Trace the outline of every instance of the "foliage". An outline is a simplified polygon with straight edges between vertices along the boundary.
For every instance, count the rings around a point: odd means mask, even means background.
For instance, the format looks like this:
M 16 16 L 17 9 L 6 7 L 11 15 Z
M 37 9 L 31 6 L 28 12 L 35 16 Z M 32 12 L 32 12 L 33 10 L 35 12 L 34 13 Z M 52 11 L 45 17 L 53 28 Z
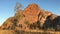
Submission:
M 15 12 L 15 13 L 21 9 L 22 5 L 21 4 L 17 2 L 14 10 Z
M 25 24 L 30 25 L 29 21 L 27 20 L 26 19 Z

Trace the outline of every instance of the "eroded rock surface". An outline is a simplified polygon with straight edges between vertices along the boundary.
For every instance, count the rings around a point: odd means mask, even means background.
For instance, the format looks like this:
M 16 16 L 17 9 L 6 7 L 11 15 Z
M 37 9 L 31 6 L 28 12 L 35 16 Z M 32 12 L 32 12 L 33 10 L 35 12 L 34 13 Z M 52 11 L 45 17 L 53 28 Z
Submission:
M 0 28 L 0 29 L 5 30 L 19 30 L 23 29 L 27 30 L 32 29 L 39 29 L 44 28 L 42 29 L 47 29 L 51 27 L 52 29 L 52 27 L 56 30 L 60 30 L 60 28 L 58 29 L 57 27 L 60 27 L 60 21 L 60 17 L 48 11 L 42 9 L 36 4 L 29 4 L 31 5 L 27 5 L 29 6 L 27 7 L 23 10 L 21 10 L 17 11 L 17 12 L 14 16 L 7 19 Z M 55 23 L 59 22 L 58 23 L 58 24 Z M 56 24 L 56 28 L 55 27 Z M 57 20 L 58 20 L 58 21 L 57 22 Z M 55 25 L 54 26 L 54 24 L 55 24 Z

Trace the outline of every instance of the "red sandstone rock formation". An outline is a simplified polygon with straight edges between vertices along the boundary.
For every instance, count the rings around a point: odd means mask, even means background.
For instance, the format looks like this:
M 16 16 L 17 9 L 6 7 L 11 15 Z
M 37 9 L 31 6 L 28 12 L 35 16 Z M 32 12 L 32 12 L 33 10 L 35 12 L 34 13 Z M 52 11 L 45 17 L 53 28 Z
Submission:
M 57 15 L 55 15 L 50 12 L 49 12 L 40 8 L 37 4 L 30 4 L 30 5 L 28 5 L 28 7 L 25 8 L 24 10 L 20 10 L 15 15 L 13 18 L 10 18 L 6 21 L 6 24 L 4 24 L 1 26 L 1 29 L 12 29 L 12 27 L 14 27 L 14 29 L 20 30 L 20 29 L 30 29 L 31 28 L 31 25 L 32 27 L 35 28 L 35 25 L 37 27 L 37 30 L 40 26 L 43 27 L 43 25 L 47 19 L 47 17 L 49 17 L 49 15 L 52 21 L 54 19 L 57 17 Z M 37 24 L 37 21 L 39 23 L 39 25 Z M 39 27 L 37 27 L 36 25 L 38 25 Z M 38 21 L 39 21 L 39 22 Z M 35 24 L 36 23 L 36 24 Z

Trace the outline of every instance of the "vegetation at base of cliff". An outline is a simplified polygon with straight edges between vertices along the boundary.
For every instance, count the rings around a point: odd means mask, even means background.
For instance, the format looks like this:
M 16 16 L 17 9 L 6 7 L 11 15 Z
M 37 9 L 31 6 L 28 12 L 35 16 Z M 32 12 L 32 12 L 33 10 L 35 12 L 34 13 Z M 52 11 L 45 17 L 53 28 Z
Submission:
M 43 28 L 44 26 L 44 30 L 45 29 L 51 28 L 50 29 L 52 28 L 56 31 L 60 31 L 60 16 L 57 17 L 53 20 L 51 20 L 50 18 L 46 18 L 48 19 L 45 21 Z
M 28 27 L 30 24 L 28 20 L 26 20 L 25 23 Z

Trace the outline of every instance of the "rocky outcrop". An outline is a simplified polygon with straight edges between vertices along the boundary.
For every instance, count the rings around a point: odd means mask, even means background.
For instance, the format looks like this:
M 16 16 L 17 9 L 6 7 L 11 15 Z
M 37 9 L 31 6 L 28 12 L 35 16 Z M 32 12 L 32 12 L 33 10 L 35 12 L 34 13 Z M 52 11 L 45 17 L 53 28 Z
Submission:
M 58 20 L 58 22 L 59 23 L 60 23 L 60 18 L 59 20 L 60 17 L 56 15 L 51 13 L 51 12 L 41 9 L 37 4 L 29 4 L 31 5 L 27 5 L 29 6 L 27 7 L 23 10 L 16 11 L 18 12 L 12 17 L 7 19 L 5 23 L 0 27 L 0 29 L 7 29 L 14 30 L 12 29 L 18 30 L 23 29 L 27 30 L 26 29 L 30 30 L 28 29 L 39 29 L 44 28 L 42 29 L 47 29 L 51 27 L 52 28 L 53 27 L 54 29 L 55 26 L 55 25 L 53 24 L 57 23 L 57 22 L 54 22 Z M 57 28 L 57 26 L 58 24 L 56 24 L 56 29 L 55 27 L 56 30 Z M 59 27 L 59 29 L 60 29 L 60 28 Z

